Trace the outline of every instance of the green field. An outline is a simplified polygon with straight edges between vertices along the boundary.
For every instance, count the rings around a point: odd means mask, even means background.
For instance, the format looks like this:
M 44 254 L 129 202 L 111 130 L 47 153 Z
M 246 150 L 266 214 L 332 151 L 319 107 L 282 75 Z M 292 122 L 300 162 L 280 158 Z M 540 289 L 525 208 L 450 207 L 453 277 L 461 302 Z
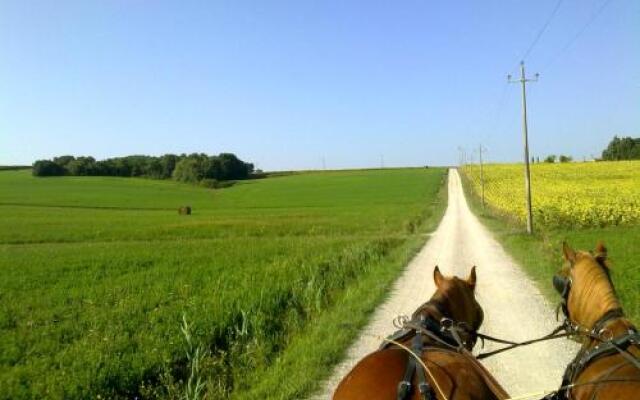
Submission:
M 130 178 L 81 177 L 32 178 L 29 170 L 0 172 L 0 375 L 0 398 L 149 398 L 176 398 L 188 392 L 184 384 L 195 370 L 185 352 L 187 344 L 180 330 L 183 314 L 191 324 L 192 351 L 199 346 L 203 353 L 197 373 L 209 398 L 298 398 L 317 387 L 319 380 L 325 377 L 411 255 L 425 239 L 423 233 L 436 223 L 444 208 L 444 169 L 396 169 L 297 174 L 243 182 L 222 190 L 211 190 L 173 182 Z M 192 216 L 178 216 L 176 209 L 183 204 L 193 206 Z
M 596 227 L 565 226 L 560 224 L 546 225 L 535 224 L 535 233 L 531 235 L 526 234 L 523 224 L 500 210 L 489 207 L 482 209 L 479 198 L 466 174 L 462 174 L 464 187 L 471 207 L 485 225 L 491 229 L 506 248 L 527 271 L 550 300 L 560 302 L 560 297 L 552 288 L 551 281 L 553 274 L 559 270 L 563 263 L 561 250 L 563 241 L 567 241 L 573 248 L 583 250 L 593 250 L 598 241 L 603 241 L 607 247 L 611 269 L 611 275 L 617 292 L 627 316 L 636 322 L 640 322 L 640 252 L 637 247 L 640 242 L 640 226 L 636 224 Z M 581 174 L 579 165 L 553 165 L 557 169 L 565 168 L 573 172 L 570 181 L 563 181 L 559 183 L 568 187 L 566 196 L 571 198 L 572 194 L 570 182 L 578 182 L 577 187 L 592 179 L 589 169 L 583 168 Z M 619 180 L 619 176 L 617 180 L 612 178 L 608 180 L 609 190 L 615 193 Z M 517 203 L 521 197 L 517 196 L 511 199 L 511 203 Z M 624 167 L 627 163 L 619 163 Z M 575 197 L 579 196 L 576 189 Z M 616 163 L 605 163 L 611 165 Z

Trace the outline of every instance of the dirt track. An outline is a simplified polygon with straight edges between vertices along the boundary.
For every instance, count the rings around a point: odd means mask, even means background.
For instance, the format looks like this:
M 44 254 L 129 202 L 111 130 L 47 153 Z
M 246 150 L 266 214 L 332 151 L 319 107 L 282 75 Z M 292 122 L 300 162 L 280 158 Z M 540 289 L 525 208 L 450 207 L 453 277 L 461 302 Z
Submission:
M 446 275 L 467 276 L 472 265 L 478 266 L 477 297 L 485 312 L 485 320 L 480 332 L 514 340 L 523 340 L 543 335 L 551 331 L 556 325 L 553 306 L 542 297 L 541 293 L 471 212 L 465 199 L 457 170 L 450 170 L 448 191 L 449 203 L 444 217 L 436 231 L 396 282 L 387 300 L 376 311 L 360 337 L 353 343 L 344 362 L 337 366 L 324 389 L 312 399 L 328 399 L 339 381 L 360 358 L 378 347 L 379 341 L 368 334 L 384 336 L 394 332 L 392 321 L 398 314 L 409 314 L 430 297 L 435 289 L 432 278 L 433 267 L 437 264 Z M 512 396 L 556 388 L 559 384 L 565 367 L 578 347 L 564 338 L 513 350 L 487 359 L 483 362 Z M 493 344 L 487 343 L 485 350 L 494 348 Z

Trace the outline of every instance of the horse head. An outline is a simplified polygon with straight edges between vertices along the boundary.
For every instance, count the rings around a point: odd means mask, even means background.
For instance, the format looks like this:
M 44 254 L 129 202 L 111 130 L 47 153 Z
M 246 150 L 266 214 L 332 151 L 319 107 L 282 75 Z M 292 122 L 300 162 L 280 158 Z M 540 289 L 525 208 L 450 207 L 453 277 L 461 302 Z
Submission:
M 563 298 L 563 310 L 566 316 L 570 321 L 587 329 L 591 329 L 603 316 L 612 311 L 620 309 L 620 304 L 618 300 L 611 280 L 606 247 L 600 241 L 594 251 L 577 251 L 571 248 L 567 243 L 563 243 L 563 250 L 564 264 L 559 271 L 553 278 L 553 285 Z
M 473 347 L 476 340 L 476 333 L 482 323 L 484 316 L 483 310 L 475 298 L 476 276 L 476 267 L 473 266 L 469 275 L 465 280 L 455 276 L 448 277 L 443 275 L 437 265 L 434 270 L 433 276 L 436 287 L 436 291 L 428 302 L 424 304 L 414 312 L 412 319 L 429 318 L 433 318 L 440 322 L 443 318 L 448 319 L 464 328 L 461 332 L 466 346 L 470 351 Z

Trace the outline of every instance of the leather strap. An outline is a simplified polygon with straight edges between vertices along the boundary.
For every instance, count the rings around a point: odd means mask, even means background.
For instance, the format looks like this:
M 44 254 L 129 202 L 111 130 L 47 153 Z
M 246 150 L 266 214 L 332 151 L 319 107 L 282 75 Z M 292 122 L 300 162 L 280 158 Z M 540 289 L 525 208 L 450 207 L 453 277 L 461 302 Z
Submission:
M 425 374 L 426 372 L 421 364 L 416 363 L 416 372 L 418 383 L 418 389 L 420 393 L 423 400 L 432 400 L 432 391 Z M 416 332 L 416 334 L 413 340 L 413 351 L 421 357 L 423 353 L 423 341 L 422 336 L 420 332 Z
M 412 390 L 412 380 L 417 368 L 421 368 L 420 367 L 415 359 L 412 355 L 409 355 L 403 379 L 398 385 L 397 390 L 397 400 L 406 400 L 410 397 Z M 416 355 L 421 356 L 422 352 L 422 340 L 420 335 L 417 332 L 412 339 L 412 349 Z
M 595 360 L 603 357 L 617 354 L 621 354 L 626 360 L 640 369 L 640 361 L 639 361 L 624 351 L 630 346 L 640 344 L 640 333 L 633 328 L 626 334 L 602 343 L 589 350 L 581 350 L 567 367 L 563 376 L 561 387 L 566 386 L 574 382 L 586 367 Z M 570 389 L 562 389 L 558 391 L 558 398 L 569 398 L 569 393 Z M 606 322 L 596 325 L 604 326 L 607 321 L 617 317 L 600 318 Z
M 625 316 L 621 308 L 616 308 L 606 312 L 593 326 L 591 330 L 592 334 L 599 335 L 602 330 L 606 324 L 610 321 L 614 319 L 620 318 Z

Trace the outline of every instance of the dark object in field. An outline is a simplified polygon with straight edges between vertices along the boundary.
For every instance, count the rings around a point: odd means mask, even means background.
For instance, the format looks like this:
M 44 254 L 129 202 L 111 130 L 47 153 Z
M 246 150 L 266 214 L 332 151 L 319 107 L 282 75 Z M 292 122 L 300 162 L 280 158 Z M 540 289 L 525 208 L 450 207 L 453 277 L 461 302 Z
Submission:
M 178 210 L 179 215 L 191 215 L 191 211 L 192 211 L 190 206 L 182 206 L 184 207 L 180 207 Z

